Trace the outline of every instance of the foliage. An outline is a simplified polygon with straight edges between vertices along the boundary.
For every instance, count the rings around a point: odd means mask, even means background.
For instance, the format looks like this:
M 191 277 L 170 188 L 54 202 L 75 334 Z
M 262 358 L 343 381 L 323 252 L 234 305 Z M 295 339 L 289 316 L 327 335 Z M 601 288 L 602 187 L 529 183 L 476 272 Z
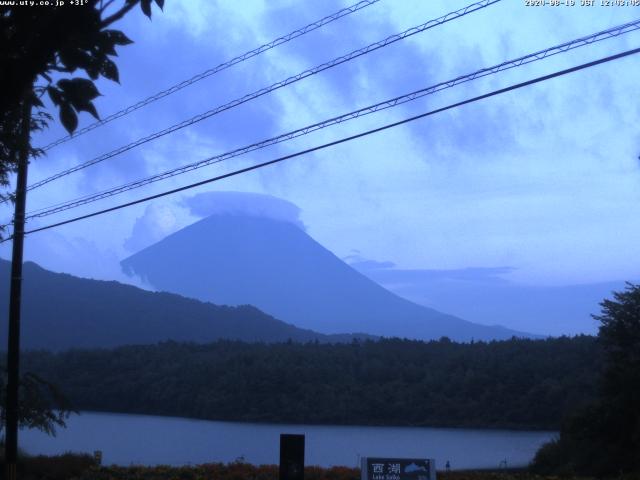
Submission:
M 229 464 L 215 463 L 191 466 L 98 466 L 93 457 L 83 454 L 67 454 L 49 457 L 41 456 L 25 458 L 19 467 L 20 478 L 27 480 L 154 480 L 203 480 L 207 479 L 224 480 L 278 480 L 278 465 L 265 465 L 255 466 L 250 464 L 234 462 Z M 558 477 L 542 476 L 523 471 L 513 470 L 471 470 L 464 471 L 438 472 L 437 478 L 441 480 L 558 480 Z M 360 472 L 359 468 L 341 467 L 324 468 L 316 466 L 306 466 L 304 475 L 306 480 L 360 480 Z M 636 476 L 617 477 L 617 480 L 637 480 Z M 592 477 L 572 477 L 571 480 L 588 480 Z
M 605 368 L 602 380 L 602 397 L 605 402 L 618 412 L 624 412 L 625 419 L 622 431 L 618 430 L 618 435 L 622 435 L 625 442 L 630 442 L 638 447 L 636 451 L 640 452 L 640 383 L 640 285 L 627 284 L 627 290 L 614 293 L 614 300 L 605 300 L 602 304 L 602 315 L 593 317 L 601 322 L 599 333 L 599 340 L 603 347 L 605 357 Z
M 75 480 L 82 480 L 88 479 L 97 480 L 162 480 L 167 479 L 196 480 L 205 479 L 228 480 L 278 480 L 278 465 L 267 465 L 255 466 L 245 463 L 234 462 L 229 464 L 215 463 L 192 466 L 175 467 L 169 466 L 157 466 L 153 467 L 137 466 L 126 467 L 112 466 L 89 469 Z M 305 470 L 305 480 L 359 480 L 360 476 L 359 469 L 343 467 L 334 467 L 326 469 L 319 467 L 307 466 Z
M 244 463 L 233 463 L 229 464 L 213 463 L 194 466 L 173 467 L 169 466 L 139 466 L 121 467 L 117 466 L 97 467 L 90 467 L 79 473 L 70 474 L 66 477 L 51 476 L 35 477 L 50 480 L 56 480 L 60 478 L 72 478 L 76 480 L 200 480 L 208 479 L 223 480 L 278 480 L 278 467 L 274 465 L 267 465 L 255 466 Z M 464 471 L 438 472 L 438 479 L 443 480 L 556 480 L 558 477 L 544 477 L 521 471 Z M 339 467 L 324 468 L 315 466 L 306 466 L 304 476 L 306 480 L 360 480 L 360 472 L 359 468 Z M 633 480 L 630 478 L 618 480 Z M 581 480 L 576 477 L 572 480 Z
M 50 435 L 55 435 L 55 427 L 66 427 L 65 421 L 73 410 L 67 398 L 51 383 L 32 373 L 23 374 L 19 385 L 19 393 L 20 397 L 18 417 L 19 427 L 36 428 Z M 3 374 L 0 378 L 0 395 L 2 402 L 0 409 L 0 432 L 6 423 L 4 404 L 6 404 L 6 369 L 3 369 Z
M 78 113 L 84 111 L 98 119 L 98 113 L 92 101 L 100 94 L 92 81 L 102 77 L 115 81 L 119 80 L 118 69 L 112 58 L 116 55 L 116 46 L 132 43 L 123 32 L 108 28 L 139 3 L 145 15 L 151 17 L 151 0 L 124 0 L 123 4 L 112 13 L 109 9 L 115 1 L 87 0 L 84 5 L 71 8 L 67 5 L 58 7 L 46 6 L 6 5 L 0 6 L 0 186 L 8 186 L 9 174 L 16 170 L 19 150 L 26 148 L 32 158 L 41 155 L 42 151 L 24 143 L 25 136 L 21 134 L 25 107 L 30 112 L 32 105 L 38 109 L 31 117 L 29 132 L 45 128 L 52 117 L 45 110 L 42 97 L 46 92 L 59 113 L 60 122 L 70 134 L 76 129 L 78 122 Z M 81 70 L 90 78 L 66 76 Z M 12 199 L 11 194 L 1 193 L 0 200 Z M 162 8 L 164 0 L 154 0 Z
M 581 337 L 538 340 L 515 339 L 501 342 L 461 344 L 445 340 L 427 342 L 393 339 L 346 344 L 286 343 L 268 345 L 225 341 L 202 345 L 168 342 L 153 346 L 133 346 L 107 350 L 73 350 L 57 354 L 41 351 L 24 354 L 25 365 L 58 384 L 80 410 L 167 415 L 233 421 L 519 428 L 558 428 L 563 417 L 574 405 L 584 404 L 594 397 L 594 373 L 599 362 L 599 354 L 593 337 Z
M 21 455 L 18 465 L 18 477 L 22 480 L 66 480 L 83 475 L 99 466 L 94 457 L 87 454 L 65 453 L 66 454 L 51 456 L 35 456 Z
M 614 299 L 601 302 L 602 314 L 593 317 L 601 322 L 598 338 L 603 354 L 603 367 L 600 379 L 598 397 L 591 405 L 575 414 L 566 421 L 561 431 L 559 439 L 543 447 L 537 455 L 533 464 L 534 470 L 544 473 L 556 472 L 570 474 L 575 472 L 608 475 L 623 473 L 640 473 L 640 285 L 628 284 L 626 291 L 614 293 Z
M 278 480 L 278 465 L 265 465 L 255 466 L 250 464 L 233 462 L 229 464 L 215 463 L 191 466 L 98 466 L 90 455 L 68 453 L 63 455 L 49 457 L 41 456 L 25 458 L 20 467 L 20 478 L 27 480 L 154 480 L 203 480 L 207 479 L 224 480 Z M 554 476 L 542 476 L 519 470 L 471 470 L 465 471 L 438 472 L 437 476 L 438 480 L 559 480 Z M 316 466 L 306 466 L 304 475 L 306 480 L 360 480 L 360 472 L 359 468 L 341 467 L 324 468 Z M 637 480 L 637 477 L 623 476 L 616 480 Z M 588 480 L 593 477 L 571 477 L 571 480 Z

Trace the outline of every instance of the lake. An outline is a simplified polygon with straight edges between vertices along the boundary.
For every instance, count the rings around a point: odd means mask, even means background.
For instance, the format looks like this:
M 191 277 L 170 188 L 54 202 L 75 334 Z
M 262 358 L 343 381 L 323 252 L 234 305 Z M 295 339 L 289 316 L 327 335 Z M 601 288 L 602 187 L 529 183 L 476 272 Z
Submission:
M 306 435 L 305 465 L 335 466 L 359 466 L 359 456 L 417 457 L 435 458 L 437 468 L 442 468 L 448 459 L 453 469 L 498 467 L 501 461 L 506 460 L 508 466 L 523 466 L 530 462 L 539 446 L 555 436 L 555 432 L 399 427 L 330 426 L 235 423 L 140 415 L 83 412 L 70 418 L 66 429 L 59 429 L 55 438 L 33 430 L 21 430 L 19 438 L 20 448 L 31 454 L 55 454 L 67 451 L 84 452 L 103 451 L 103 464 L 132 465 L 183 465 L 216 462 L 231 462 L 242 456 L 245 462 L 256 464 L 277 464 L 279 457 L 279 434 L 284 433 L 300 433 Z

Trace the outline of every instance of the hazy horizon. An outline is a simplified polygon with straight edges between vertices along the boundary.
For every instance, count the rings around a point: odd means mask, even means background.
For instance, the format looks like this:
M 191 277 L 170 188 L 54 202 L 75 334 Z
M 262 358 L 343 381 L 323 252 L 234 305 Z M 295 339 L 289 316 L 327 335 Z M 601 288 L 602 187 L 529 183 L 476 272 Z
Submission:
M 499 325 L 516 330 L 541 335 L 597 334 L 597 323 L 590 315 L 599 313 L 599 302 L 610 295 L 612 291 L 624 289 L 624 280 L 561 286 L 540 286 L 517 283 L 509 279 L 514 267 L 475 268 L 446 270 L 442 269 L 402 269 L 390 261 L 379 261 L 363 258 L 358 250 L 353 249 L 351 254 L 340 260 L 386 289 L 412 302 L 483 325 Z M 205 218 L 211 215 L 228 215 L 253 217 L 288 222 L 308 234 L 308 226 L 302 222 L 302 210 L 290 202 L 267 195 L 241 192 L 212 192 L 199 194 L 184 200 L 182 206 L 195 216 Z M 99 265 L 100 270 L 96 270 L 96 264 L 87 263 L 84 270 L 69 271 L 62 258 L 50 257 L 30 258 L 45 268 L 55 271 L 90 278 L 119 281 L 149 290 L 159 289 L 131 272 L 125 275 L 120 268 L 119 259 L 113 257 L 113 265 Z M 176 227 L 163 233 L 152 233 L 142 218 L 135 226 L 132 236 L 127 239 L 127 245 L 136 253 L 182 229 Z M 268 313 L 299 326 L 295 318 L 280 318 L 275 312 L 262 308 Z M 243 304 L 248 302 L 239 301 L 231 304 Z M 211 274 L 215 275 L 216 269 L 212 267 Z M 233 282 L 242 282 L 239 277 Z

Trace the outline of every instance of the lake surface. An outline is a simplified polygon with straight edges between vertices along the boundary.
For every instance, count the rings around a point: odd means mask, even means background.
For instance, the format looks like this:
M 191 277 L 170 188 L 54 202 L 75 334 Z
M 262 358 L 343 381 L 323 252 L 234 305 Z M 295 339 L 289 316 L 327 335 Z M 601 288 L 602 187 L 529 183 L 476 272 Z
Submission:
M 359 456 L 415 457 L 435 458 L 437 468 L 442 468 L 448 459 L 453 469 L 498 467 L 501 461 L 506 460 L 508 466 L 523 466 L 530 462 L 539 446 L 555 436 L 555 432 L 540 432 L 402 427 L 322 426 L 219 422 L 154 416 L 82 412 L 69 418 L 67 429 L 59 429 L 55 438 L 33 430 L 21 430 L 19 438 L 20 448 L 31 454 L 55 454 L 67 451 L 91 453 L 96 450 L 103 451 L 103 464 L 182 465 L 216 462 L 231 462 L 243 456 L 245 462 L 256 464 L 277 464 L 279 457 L 279 434 L 284 433 L 306 434 L 305 464 L 325 466 L 359 466 Z

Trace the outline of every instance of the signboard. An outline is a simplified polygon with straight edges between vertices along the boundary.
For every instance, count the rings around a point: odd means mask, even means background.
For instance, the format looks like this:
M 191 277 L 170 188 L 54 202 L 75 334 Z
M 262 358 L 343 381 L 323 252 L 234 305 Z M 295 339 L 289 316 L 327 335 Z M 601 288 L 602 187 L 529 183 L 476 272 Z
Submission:
M 435 460 L 431 459 L 386 458 L 370 457 L 363 457 L 361 461 L 361 480 L 436 480 L 435 464 Z

